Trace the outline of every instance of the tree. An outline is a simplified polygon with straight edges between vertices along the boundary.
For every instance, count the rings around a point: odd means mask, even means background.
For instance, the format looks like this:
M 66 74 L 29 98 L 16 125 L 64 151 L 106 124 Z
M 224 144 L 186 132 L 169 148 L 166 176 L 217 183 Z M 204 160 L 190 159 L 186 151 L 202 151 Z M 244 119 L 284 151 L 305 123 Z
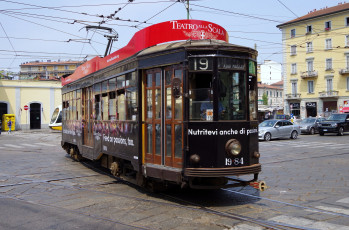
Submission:
M 263 103 L 263 105 L 268 105 L 268 95 L 265 93 L 264 92 L 262 97 Z

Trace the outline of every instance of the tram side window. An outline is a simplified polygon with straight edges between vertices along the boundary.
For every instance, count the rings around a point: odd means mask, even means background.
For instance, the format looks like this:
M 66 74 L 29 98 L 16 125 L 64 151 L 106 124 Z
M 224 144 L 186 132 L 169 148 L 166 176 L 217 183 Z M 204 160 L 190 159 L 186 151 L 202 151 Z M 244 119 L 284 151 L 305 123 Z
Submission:
M 108 106 L 109 120 L 116 120 L 116 113 L 117 115 L 116 106 L 116 78 L 113 78 L 108 81 L 109 89 L 108 87 L 109 91 L 108 96 L 109 94 Z
M 67 120 L 67 112 L 68 102 L 66 100 L 66 94 L 63 94 L 63 98 L 62 101 L 63 99 L 63 104 L 62 108 L 63 112 L 62 110 L 63 114 L 63 119 L 66 120 Z
M 76 114 L 76 91 L 73 91 L 72 94 L 73 95 L 72 98 L 72 115 L 71 119 L 74 120 L 76 120 L 77 119 Z
M 212 74 L 193 74 L 189 76 L 189 83 L 190 105 L 190 120 L 209 120 L 207 121 L 213 120 L 213 102 L 212 79 Z
M 109 92 L 109 102 L 108 106 L 109 110 L 109 120 L 116 120 L 116 92 Z
M 175 119 L 180 119 L 181 121 L 182 117 L 182 97 L 180 97 L 175 99 Z M 176 69 L 174 70 L 175 74 L 175 78 L 178 78 L 182 80 L 183 79 L 182 74 L 183 76 L 183 72 L 182 69 Z
M 108 109 L 109 111 L 108 106 L 109 102 L 108 98 L 108 94 L 107 93 L 103 93 L 102 96 L 101 104 L 102 112 L 102 120 L 108 120 L 109 116 L 108 118 Z
M 100 120 L 102 119 L 101 114 L 101 83 L 97 83 L 99 84 L 95 84 L 93 88 L 95 95 L 95 118 L 96 120 Z
M 224 109 L 224 113 L 219 116 L 219 120 L 246 120 L 246 93 L 245 74 L 241 72 L 235 72 L 226 71 L 222 72 L 219 72 L 219 77 L 220 81 L 219 88 L 220 93 L 219 94 L 219 103 L 221 103 Z
M 121 120 L 122 121 L 126 120 L 125 102 L 125 90 L 123 89 L 121 89 L 117 91 L 117 120 Z
M 70 120 L 69 114 L 71 113 L 68 111 L 70 111 L 70 107 L 69 98 L 70 94 L 68 92 L 66 95 L 66 120 Z
M 249 104 L 250 116 L 250 120 L 257 120 L 257 89 L 256 84 L 257 82 L 256 77 L 252 76 L 249 76 Z
M 73 114 L 73 100 L 74 102 L 73 97 L 73 92 L 70 92 L 69 95 L 69 119 L 72 120 L 74 119 Z
M 81 120 L 81 90 L 79 90 L 81 89 L 77 90 L 76 103 L 76 114 L 77 120 Z

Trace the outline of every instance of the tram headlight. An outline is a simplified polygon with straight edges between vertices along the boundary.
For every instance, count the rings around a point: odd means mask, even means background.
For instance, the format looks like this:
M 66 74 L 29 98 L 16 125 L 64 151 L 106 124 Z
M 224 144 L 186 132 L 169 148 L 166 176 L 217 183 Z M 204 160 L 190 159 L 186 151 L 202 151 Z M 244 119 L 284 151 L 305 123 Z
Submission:
M 231 139 L 226 143 L 225 147 L 226 151 L 230 156 L 230 154 L 234 156 L 238 156 L 236 155 L 240 154 L 241 150 L 241 145 L 239 141 L 235 139 Z

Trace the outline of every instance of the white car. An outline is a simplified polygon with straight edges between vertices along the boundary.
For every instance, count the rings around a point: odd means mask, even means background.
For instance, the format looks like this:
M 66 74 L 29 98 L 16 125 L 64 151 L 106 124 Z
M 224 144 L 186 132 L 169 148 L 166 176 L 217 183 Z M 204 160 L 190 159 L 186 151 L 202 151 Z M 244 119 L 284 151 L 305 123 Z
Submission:
M 285 120 L 277 120 L 273 119 L 275 120 L 266 120 L 259 124 L 259 140 L 262 140 L 269 141 L 273 139 L 282 138 L 286 138 L 297 139 L 298 135 L 301 133 L 300 126 L 292 123 L 291 121 Z

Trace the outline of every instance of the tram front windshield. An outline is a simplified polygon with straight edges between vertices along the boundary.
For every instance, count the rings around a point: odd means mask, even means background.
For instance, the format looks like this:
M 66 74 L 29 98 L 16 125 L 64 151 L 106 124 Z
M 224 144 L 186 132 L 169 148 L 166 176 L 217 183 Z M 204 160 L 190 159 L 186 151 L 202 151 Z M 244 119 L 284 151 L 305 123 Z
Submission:
M 212 74 L 208 74 L 198 73 L 190 75 L 189 80 L 190 110 L 190 120 L 195 121 L 213 121 L 213 114 L 218 112 L 218 120 L 246 120 L 246 84 L 245 74 L 243 72 L 231 71 L 220 71 L 217 83 L 217 87 L 213 86 Z M 218 100 L 213 99 L 214 95 L 218 96 Z M 217 101 L 218 105 L 214 107 L 214 101 Z M 218 93 L 214 94 L 215 87 Z M 214 108 L 219 108 L 215 112 Z
M 55 109 L 50 122 L 51 124 L 56 122 L 57 118 L 59 114 L 59 108 L 57 108 Z

